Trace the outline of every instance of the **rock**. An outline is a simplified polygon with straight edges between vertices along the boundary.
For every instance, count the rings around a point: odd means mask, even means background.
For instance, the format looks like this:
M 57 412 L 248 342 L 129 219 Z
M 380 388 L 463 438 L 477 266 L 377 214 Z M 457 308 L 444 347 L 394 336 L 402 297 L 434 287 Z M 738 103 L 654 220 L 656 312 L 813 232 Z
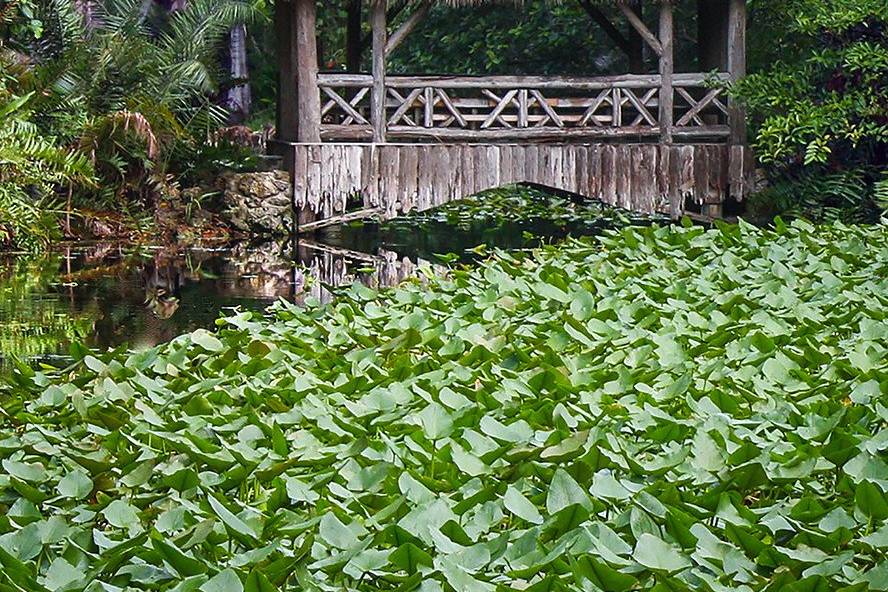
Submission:
M 266 172 L 234 173 L 225 175 L 222 180 L 223 186 L 223 214 L 231 226 L 244 233 L 255 235 L 283 235 L 289 232 L 291 216 L 291 201 L 292 187 L 287 172 L 278 170 Z

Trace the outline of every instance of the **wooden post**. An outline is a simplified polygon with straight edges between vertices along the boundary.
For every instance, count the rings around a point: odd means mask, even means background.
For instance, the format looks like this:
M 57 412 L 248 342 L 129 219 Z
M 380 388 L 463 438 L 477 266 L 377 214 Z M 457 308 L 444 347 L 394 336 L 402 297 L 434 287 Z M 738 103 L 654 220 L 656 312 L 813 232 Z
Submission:
M 297 137 L 297 141 L 303 143 L 313 143 L 320 142 L 320 120 L 321 116 L 320 93 L 317 82 L 318 78 L 318 62 L 316 24 L 316 7 L 315 0 L 290 0 L 295 6 L 295 36 L 297 60 L 296 82 L 297 90 L 297 109 L 299 123 Z
M 387 37 L 386 22 L 386 0 L 372 0 L 371 9 L 372 51 L 372 68 L 373 84 L 371 100 L 371 121 L 373 128 L 373 142 L 378 143 L 384 143 L 386 132 L 385 96 L 386 91 L 385 86 L 386 67 L 385 60 L 385 50 Z
M 294 39 L 295 6 L 293 2 L 281 0 L 276 0 L 274 8 L 278 67 L 278 87 L 276 111 L 276 139 L 280 142 L 296 142 L 298 126 L 296 76 L 295 68 L 297 60 Z M 282 156 L 287 157 L 289 151 L 283 150 Z
M 735 83 L 746 75 L 746 31 L 747 21 L 746 0 L 730 0 L 728 16 L 727 53 L 727 66 L 731 82 Z M 745 111 L 732 99 L 729 103 L 729 111 L 731 134 L 731 145 L 744 145 L 747 140 Z
M 659 31 L 659 39 L 662 50 L 659 62 L 659 71 L 661 78 L 659 101 L 659 120 L 661 132 L 661 144 L 671 144 L 673 137 L 673 128 L 674 118 L 673 109 L 674 39 L 673 10 L 672 0 L 664 0 L 660 8 Z

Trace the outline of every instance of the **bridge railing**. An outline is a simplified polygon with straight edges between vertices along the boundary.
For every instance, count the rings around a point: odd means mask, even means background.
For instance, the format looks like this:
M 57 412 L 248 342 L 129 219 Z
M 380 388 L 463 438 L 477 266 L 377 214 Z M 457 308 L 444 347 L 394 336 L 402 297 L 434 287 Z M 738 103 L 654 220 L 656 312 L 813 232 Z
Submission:
M 632 140 L 653 139 L 661 134 L 660 75 L 624 75 L 611 77 L 463 76 L 390 76 L 385 79 L 385 138 L 393 141 L 430 140 L 455 142 L 600 140 L 610 138 Z M 692 74 L 674 74 L 672 81 L 673 110 L 669 121 L 676 139 L 682 141 L 709 141 L 727 138 L 730 132 L 726 90 L 720 82 L 727 79 L 727 74 Z M 318 80 L 321 97 L 321 139 L 329 141 L 368 141 L 374 136 L 371 112 L 372 76 L 361 74 L 321 73 Z

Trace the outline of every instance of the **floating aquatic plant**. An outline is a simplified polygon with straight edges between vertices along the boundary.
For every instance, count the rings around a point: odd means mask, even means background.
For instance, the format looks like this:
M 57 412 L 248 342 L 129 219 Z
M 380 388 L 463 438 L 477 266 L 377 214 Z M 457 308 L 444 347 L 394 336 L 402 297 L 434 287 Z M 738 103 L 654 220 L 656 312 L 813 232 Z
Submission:
M 221 320 L 217 332 L 200 330 L 143 353 L 88 353 L 63 373 L 21 371 L 3 391 L 0 442 L 0 589 L 112 592 L 124 589 L 224 592 L 292 590 L 772 590 L 888 590 L 888 429 L 888 228 L 811 227 L 800 222 L 765 232 L 744 224 L 713 229 L 665 227 L 629 228 L 528 253 L 500 253 L 478 266 L 379 293 L 355 284 L 330 305 L 299 308 L 281 303 L 268 319 L 249 311 Z

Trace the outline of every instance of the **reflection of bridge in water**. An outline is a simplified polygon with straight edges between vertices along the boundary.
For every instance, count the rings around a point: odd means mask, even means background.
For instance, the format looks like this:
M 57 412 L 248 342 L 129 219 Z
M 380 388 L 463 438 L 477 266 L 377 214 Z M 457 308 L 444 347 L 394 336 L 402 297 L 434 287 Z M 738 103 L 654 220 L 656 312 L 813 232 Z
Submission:
M 403 3 L 414 11 L 393 31 L 386 26 L 392 15 L 385 0 L 371 0 L 372 73 L 317 72 L 315 0 L 293 0 L 275 14 L 283 36 L 278 141 L 294 178 L 294 198 L 303 222 L 341 215 L 355 198 L 386 219 L 415 209 L 422 210 L 490 188 L 515 183 L 533 183 L 580 194 L 643 213 L 664 212 L 676 217 L 689 210 L 717 217 L 728 200 L 739 201 L 752 189 L 753 164 L 746 144 L 744 111 L 728 96 L 728 86 L 745 74 L 746 0 L 697 0 L 697 9 L 680 12 L 696 20 L 696 47 L 675 47 L 686 42 L 675 31 L 676 0 L 629 2 L 615 0 L 612 13 L 624 18 L 624 23 L 613 22 L 598 7 L 586 8 L 609 37 L 636 59 L 628 60 L 633 73 L 610 76 L 408 76 L 387 74 L 385 60 L 425 16 L 434 0 Z M 696 56 L 686 64 L 678 63 L 677 56 Z
M 301 240 L 298 249 L 298 259 L 302 265 L 294 269 L 294 278 L 291 284 L 291 298 L 301 303 L 309 295 L 324 303 L 330 302 L 335 297 L 330 288 L 346 286 L 359 282 L 371 288 L 379 288 L 396 286 L 408 278 L 416 277 L 419 266 L 430 265 L 427 261 L 401 256 L 397 252 L 379 249 L 375 255 L 314 242 Z M 444 268 L 439 266 L 434 267 L 443 274 Z

